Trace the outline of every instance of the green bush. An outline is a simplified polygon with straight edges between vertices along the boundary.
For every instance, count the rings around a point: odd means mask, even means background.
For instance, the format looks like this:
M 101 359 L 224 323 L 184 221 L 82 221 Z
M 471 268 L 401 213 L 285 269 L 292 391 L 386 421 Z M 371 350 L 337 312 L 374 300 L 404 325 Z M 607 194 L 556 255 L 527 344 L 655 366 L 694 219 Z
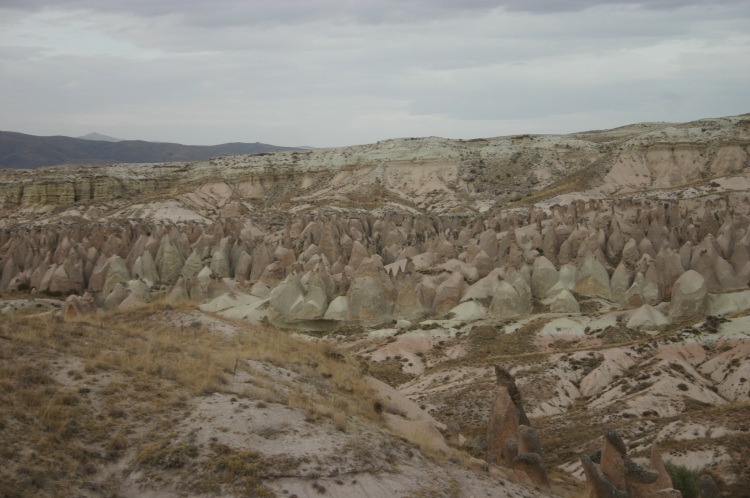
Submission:
M 699 498 L 699 477 L 698 473 L 682 465 L 678 465 L 667 461 L 665 463 L 665 468 L 672 481 L 673 488 L 682 492 L 683 498 Z

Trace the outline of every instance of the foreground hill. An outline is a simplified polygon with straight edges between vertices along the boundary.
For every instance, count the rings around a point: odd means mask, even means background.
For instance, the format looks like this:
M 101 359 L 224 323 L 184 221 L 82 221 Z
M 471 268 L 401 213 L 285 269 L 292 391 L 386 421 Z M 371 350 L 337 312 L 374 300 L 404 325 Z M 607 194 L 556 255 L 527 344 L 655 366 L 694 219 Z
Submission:
M 302 460 L 281 460 L 283 470 L 270 472 L 264 463 L 253 486 L 314 497 L 321 486 L 333 496 L 351 496 L 354 483 L 333 474 L 350 471 L 357 483 L 372 482 L 368 495 L 481 496 L 534 495 L 529 479 L 554 496 L 579 496 L 587 482 L 612 492 L 590 496 L 677 496 L 663 474 L 656 480 L 659 458 L 718 484 L 720 496 L 742 496 L 750 486 L 747 412 L 750 408 L 750 118 L 735 116 L 680 124 L 652 123 L 560 136 L 529 135 L 464 141 L 435 138 L 397 139 L 362 146 L 147 165 L 72 166 L 0 173 L 0 292 L 6 292 L 0 311 L 12 317 L 0 334 L 10 348 L 32 348 L 34 355 L 92 354 L 68 349 L 103 339 L 95 325 L 142 320 L 144 310 L 158 310 L 143 322 L 184 324 L 181 313 L 195 313 L 196 327 L 179 326 L 173 331 L 199 341 L 246 331 L 253 346 L 215 364 L 241 373 L 249 360 L 269 362 L 280 369 L 301 361 L 325 379 L 309 373 L 306 382 L 366 410 L 356 416 L 372 436 L 350 443 L 380 461 L 395 461 L 402 475 L 413 475 L 413 446 L 391 456 L 382 451 L 397 436 L 421 448 L 419 471 L 443 477 L 425 488 L 389 487 L 393 473 L 381 465 L 345 470 L 332 458 L 311 471 Z M 115 468 L 131 471 L 107 492 L 178 492 L 191 483 L 190 473 L 164 467 L 175 448 L 191 450 L 181 469 L 219 458 L 214 446 L 190 432 L 194 419 L 223 433 L 241 432 L 265 415 L 230 408 L 243 392 L 218 386 L 222 399 L 193 399 L 167 441 L 152 449 L 142 438 L 129 440 L 133 450 L 117 458 Z M 97 345 L 96 351 L 126 349 L 96 363 L 124 367 L 128 376 L 149 370 L 178 382 L 181 374 L 149 360 L 154 351 L 185 359 L 202 357 L 159 336 L 139 337 L 134 347 Z M 317 358 L 287 359 L 263 355 L 262 342 L 289 338 L 323 346 L 322 357 L 359 366 L 345 376 L 367 382 L 380 399 L 360 388 L 330 385 L 336 374 Z M 269 430 L 269 454 L 297 457 L 286 436 L 311 431 L 296 415 L 281 430 Z M 20 454 L 31 454 L 20 407 L 0 427 L 3 439 L 14 440 Z M 503 412 L 499 371 L 514 377 L 512 401 L 521 409 Z M 24 314 L 42 315 L 42 336 L 29 339 Z M 101 454 L 87 462 L 98 476 L 110 465 Z M 319 424 L 335 430 L 322 437 L 339 442 L 332 413 Z M 514 430 L 497 430 L 498 413 L 508 413 Z M 282 414 L 285 399 L 270 397 L 262 402 Z M 647 492 L 630 489 L 634 476 L 655 487 Z M 485 483 L 487 467 L 495 485 L 471 489 L 467 482 Z M 113 326 L 111 339 L 128 340 L 127 332 Z M 336 412 L 310 399 L 309 411 Z M 207 476 L 230 487 L 231 474 Z M 624 477 L 612 471 L 621 468 L 642 469 Z M 2 357 L 14 369 L 16 353 Z M 247 378 L 253 390 L 266 384 Z M 220 444 L 231 436 L 213 435 Z M 202 329 L 200 319 L 216 324 Z
M 197 161 L 230 154 L 252 154 L 296 149 L 289 147 L 282 147 L 259 143 L 230 143 L 212 146 L 194 146 L 171 143 L 161 143 L 132 140 L 77 138 L 61 136 L 42 137 L 12 132 L 0 131 L 0 168 L 29 169 L 62 164 L 97 164 L 117 162 L 122 163 L 154 163 L 172 161 Z

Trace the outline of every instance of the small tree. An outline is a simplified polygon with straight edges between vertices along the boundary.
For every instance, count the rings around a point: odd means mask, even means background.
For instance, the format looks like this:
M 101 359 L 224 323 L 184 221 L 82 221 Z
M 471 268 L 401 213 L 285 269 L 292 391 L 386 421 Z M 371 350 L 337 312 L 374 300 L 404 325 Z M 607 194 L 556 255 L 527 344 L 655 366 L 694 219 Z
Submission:
M 683 498 L 699 498 L 699 476 L 696 472 L 682 465 L 675 464 L 669 461 L 665 461 L 665 468 L 672 481 L 673 488 L 677 490 L 681 491 Z

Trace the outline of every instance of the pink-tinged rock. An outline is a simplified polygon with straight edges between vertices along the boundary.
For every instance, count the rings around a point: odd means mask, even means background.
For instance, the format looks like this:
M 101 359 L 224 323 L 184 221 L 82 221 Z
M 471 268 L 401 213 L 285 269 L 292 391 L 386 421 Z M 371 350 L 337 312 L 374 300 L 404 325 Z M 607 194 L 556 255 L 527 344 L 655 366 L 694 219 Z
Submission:
M 576 276 L 576 283 L 574 289 L 575 292 L 583 296 L 609 298 L 611 294 L 610 281 L 608 273 L 602 264 L 596 259 L 592 253 L 589 253 L 577 269 Z

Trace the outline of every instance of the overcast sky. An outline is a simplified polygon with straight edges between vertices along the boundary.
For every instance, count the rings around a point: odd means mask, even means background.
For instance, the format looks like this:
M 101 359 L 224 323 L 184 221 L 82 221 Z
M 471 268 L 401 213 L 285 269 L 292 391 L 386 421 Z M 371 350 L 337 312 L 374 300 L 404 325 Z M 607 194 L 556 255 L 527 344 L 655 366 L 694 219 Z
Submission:
M 625 0 L 621 2 L 578 0 L 277 0 L 0 0 L 0 129 L 39 135 L 79 136 L 94 131 L 121 138 L 209 145 L 236 141 L 323 147 L 367 143 L 387 138 L 434 135 L 452 138 L 471 138 L 523 133 L 560 133 L 613 127 L 640 121 L 680 121 L 750 112 L 750 0 Z

